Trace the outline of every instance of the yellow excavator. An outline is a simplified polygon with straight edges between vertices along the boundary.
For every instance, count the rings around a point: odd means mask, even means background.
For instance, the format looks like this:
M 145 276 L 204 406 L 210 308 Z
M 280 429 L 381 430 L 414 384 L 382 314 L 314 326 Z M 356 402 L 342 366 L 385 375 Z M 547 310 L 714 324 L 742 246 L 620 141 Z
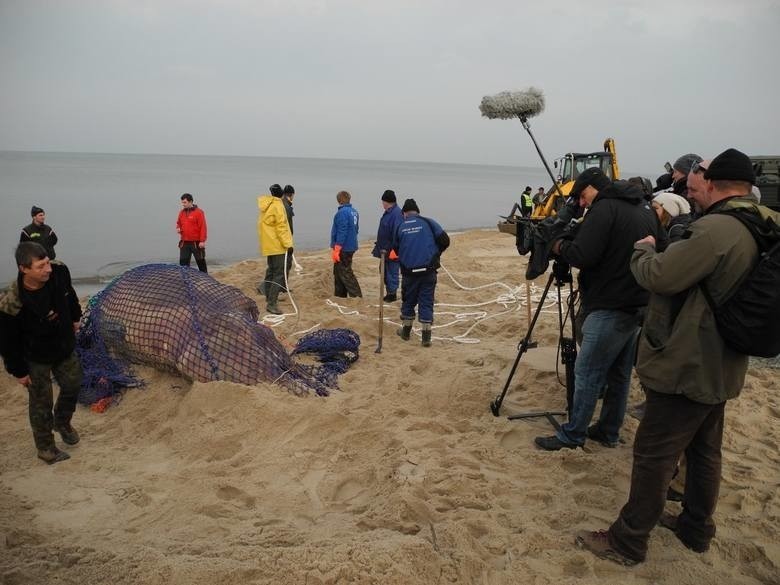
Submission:
M 609 177 L 613 180 L 618 180 L 620 176 L 614 138 L 606 138 L 603 144 L 603 151 L 590 153 L 568 153 L 554 161 L 554 167 L 559 170 L 556 183 L 534 209 L 530 219 L 542 219 L 555 215 L 563 204 L 565 199 L 570 193 L 577 177 L 587 168 L 598 167 Z
M 570 193 L 577 178 L 586 168 L 597 167 L 613 180 L 620 180 L 620 175 L 614 138 L 605 138 L 603 145 L 603 151 L 588 153 L 568 153 L 554 160 L 554 166 L 558 171 L 556 183 L 550 188 L 539 203 L 535 205 L 530 220 L 540 220 L 556 215 Z M 498 223 L 499 232 L 512 234 L 516 234 L 516 218 L 508 217 L 506 220 Z

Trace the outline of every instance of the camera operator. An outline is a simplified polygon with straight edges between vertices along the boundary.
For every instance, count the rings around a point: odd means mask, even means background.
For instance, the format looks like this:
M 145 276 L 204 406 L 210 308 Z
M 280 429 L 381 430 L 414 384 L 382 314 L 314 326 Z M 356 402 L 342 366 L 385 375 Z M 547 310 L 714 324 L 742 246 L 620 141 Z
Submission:
M 538 448 L 551 451 L 582 446 L 587 437 L 611 448 L 617 445 L 625 411 L 642 310 L 648 302 L 649 293 L 638 285 L 629 268 L 634 242 L 650 234 L 665 247 L 666 235 L 640 187 L 624 181 L 611 181 L 599 168 L 588 168 L 578 177 L 572 190 L 572 196 L 578 198 L 580 206 L 588 209 L 580 226 L 572 240 L 557 240 L 552 247 L 552 252 L 559 255 L 561 259 L 579 269 L 580 313 L 578 320 L 582 325 L 582 343 L 575 365 L 575 389 L 569 419 L 554 436 L 535 438 Z M 601 390 L 606 387 L 599 421 L 589 427 Z

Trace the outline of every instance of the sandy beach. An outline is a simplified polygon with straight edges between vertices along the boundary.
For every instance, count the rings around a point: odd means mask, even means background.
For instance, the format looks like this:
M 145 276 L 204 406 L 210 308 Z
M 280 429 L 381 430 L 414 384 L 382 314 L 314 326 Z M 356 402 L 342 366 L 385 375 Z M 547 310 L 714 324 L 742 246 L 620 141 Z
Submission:
M 329 252 L 295 254 L 304 271 L 291 274 L 292 297 L 300 315 L 289 315 L 273 330 L 290 348 L 304 331 L 317 327 L 347 327 L 360 333 L 360 358 L 340 380 L 340 388 L 327 397 L 298 397 L 273 384 L 196 383 L 143 366 L 137 369 L 147 386 L 126 391 L 122 401 L 101 415 L 79 406 L 73 421 L 82 438 L 68 461 L 49 467 L 36 458 L 28 421 L 26 392 L 7 374 L 0 375 L 0 581 L 1 585 L 98 584 L 178 585 L 315 584 L 637 584 L 780 584 L 780 370 L 752 364 L 742 395 L 727 405 L 723 472 L 716 535 L 709 553 L 693 554 L 663 527 L 652 532 L 647 562 L 627 569 L 575 548 L 576 530 L 607 528 L 627 498 L 637 420 L 626 417 L 622 444 L 613 450 L 591 442 L 583 449 L 551 453 L 536 450 L 532 438 L 552 431 L 545 418 L 512 422 L 503 415 L 524 411 L 565 409 L 565 392 L 556 375 L 557 308 L 550 297 L 532 336 L 539 345 L 522 358 L 499 418 L 492 415 L 488 405 L 502 390 L 528 323 L 524 259 L 516 253 L 513 238 L 492 229 L 454 234 L 439 275 L 433 348 L 421 348 L 418 333 L 407 343 L 395 334 L 400 303 L 386 304 L 383 350 L 377 354 L 378 264 L 365 241 L 354 260 L 364 299 L 334 299 Z M 244 261 L 212 275 L 266 306 L 254 289 L 265 270 L 265 258 Z M 534 310 L 547 278 L 541 276 L 530 288 Z M 642 394 L 635 377 L 630 403 L 640 402 Z M 293 302 L 285 295 L 279 307 L 293 314 Z

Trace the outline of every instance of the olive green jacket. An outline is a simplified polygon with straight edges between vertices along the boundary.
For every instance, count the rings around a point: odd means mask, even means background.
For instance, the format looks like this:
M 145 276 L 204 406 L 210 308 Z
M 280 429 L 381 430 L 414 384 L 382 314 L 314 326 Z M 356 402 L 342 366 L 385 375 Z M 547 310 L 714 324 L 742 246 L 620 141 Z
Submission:
M 645 387 L 661 393 L 682 394 L 693 401 L 706 404 L 718 404 L 738 395 L 743 387 L 749 357 L 735 352 L 726 346 L 718 331 L 714 317 L 699 284 L 702 280 L 718 306 L 732 295 L 758 260 L 758 247 L 749 230 L 735 217 L 713 213 L 702 217 L 689 226 L 690 237 L 671 244 L 660 254 L 649 244 L 636 244 L 631 263 L 631 269 L 638 283 L 652 293 L 649 303 L 640 339 L 636 369 L 642 383 Z

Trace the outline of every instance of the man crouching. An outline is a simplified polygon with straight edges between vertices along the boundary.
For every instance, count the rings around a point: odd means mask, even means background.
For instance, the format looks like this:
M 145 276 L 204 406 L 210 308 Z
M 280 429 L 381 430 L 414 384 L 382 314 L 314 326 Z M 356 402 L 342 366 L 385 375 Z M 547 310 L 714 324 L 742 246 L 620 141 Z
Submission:
M 66 444 L 73 445 L 79 442 L 79 435 L 71 425 L 82 378 L 82 371 L 75 350 L 75 335 L 78 330 L 82 311 L 72 284 L 69 271 L 64 264 L 50 262 L 46 251 L 40 244 L 27 242 L 17 246 L 15 257 L 19 272 L 17 279 L 0 297 L 0 350 L 6 369 L 29 393 L 29 417 L 39 458 L 49 464 L 69 459 L 69 455 L 56 447 L 52 430 L 57 431 Z M 57 401 L 53 404 L 52 374 L 61 388 Z

